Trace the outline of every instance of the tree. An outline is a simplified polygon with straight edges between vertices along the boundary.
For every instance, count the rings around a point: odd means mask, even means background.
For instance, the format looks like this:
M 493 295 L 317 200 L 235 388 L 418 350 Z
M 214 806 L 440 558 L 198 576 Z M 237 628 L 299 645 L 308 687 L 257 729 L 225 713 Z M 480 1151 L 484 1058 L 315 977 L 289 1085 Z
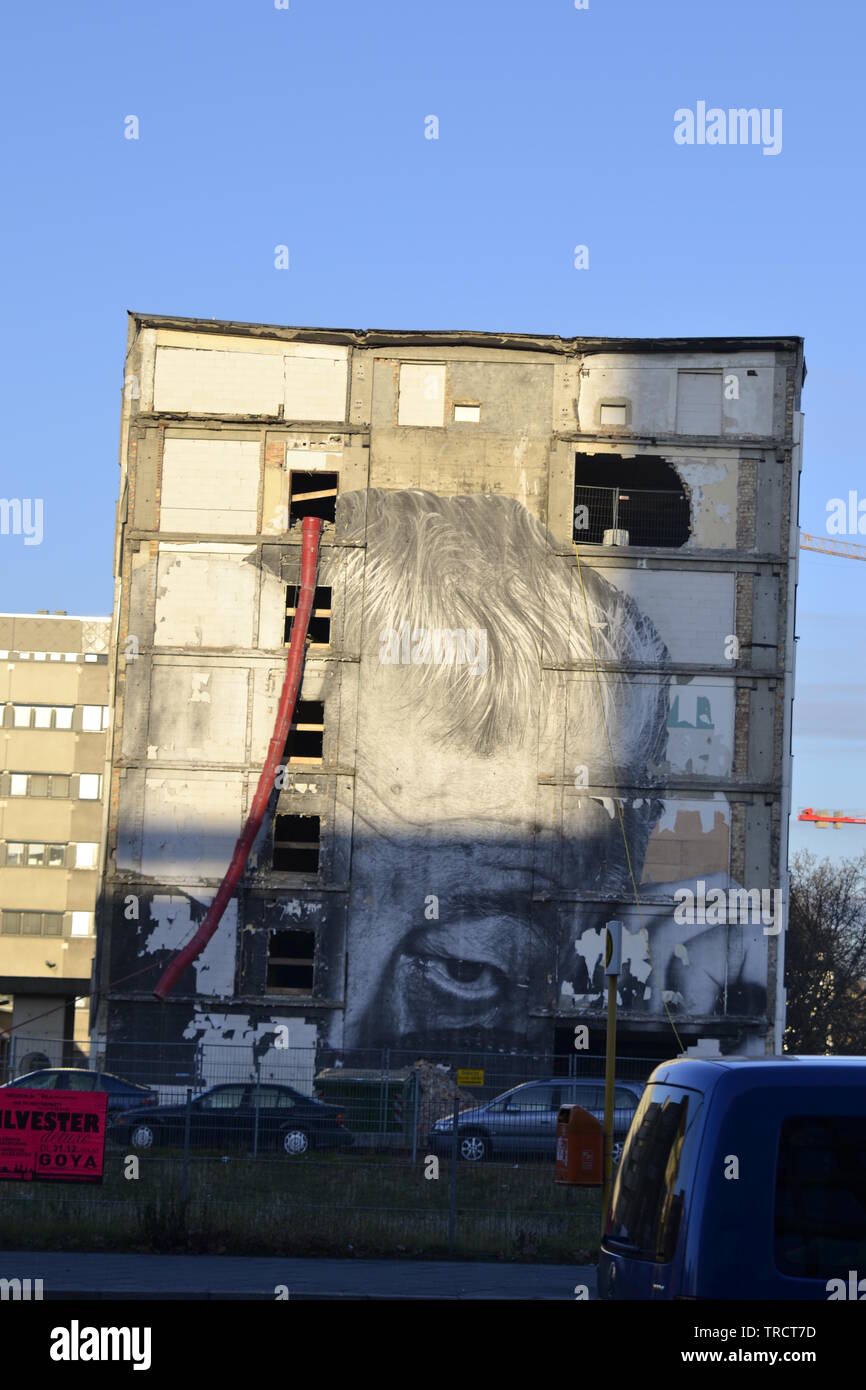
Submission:
M 785 982 L 787 990 L 787 1013 L 784 1049 L 795 1054 L 866 1054 L 866 855 L 834 862 L 803 852 L 796 855 L 791 865 L 789 913 L 786 947 Z

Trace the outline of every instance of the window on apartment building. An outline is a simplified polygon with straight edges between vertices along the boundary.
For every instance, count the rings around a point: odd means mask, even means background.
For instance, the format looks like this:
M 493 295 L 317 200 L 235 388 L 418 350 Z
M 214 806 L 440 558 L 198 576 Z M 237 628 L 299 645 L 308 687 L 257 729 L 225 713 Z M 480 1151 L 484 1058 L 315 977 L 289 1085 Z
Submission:
M 92 935 L 94 912 L 77 910 L 71 912 L 71 920 L 70 935 L 79 937 Z
M 82 730 L 88 732 L 102 732 L 108 727 L 108 707 L 99 705 L 83 705 L 82 710 Z
M 270 933 L 266 990 L 273 993 L 311 993 L 313 988 L 314 972 L 315 932 L 311 930 L 278 930 Z
M 80 774 L 78 780 L 78 798 L 84 800 L 98 800 L 102 793 L 102 776 L 95 774 Z
M 34 653 L 27 651 L 12 651 L 0 652 L 0 657 L 11 657 L 17 660 L 27 660 L 31 659 L 40 660 L 47 659 L 54 662 L 61 662 L 74 663 L 82 659 L 77 652 L 62 652 Z M 107 662 L 107 654 L 103 659 Z
M 481 408 L 479 404 L 463 403 L 455 403 L 454 408 L 454 419 L 455 423 L 480 423 Z
M 312 645 L 328 645 L 330 641 L 331 605 L 331 588 L 327 586 L 317 586 L 314 593 L 313 606 L 308 629 L 308 636 Z M 291 630 L 296 612 L 300 586 L 291 586 L 287 586 L 285 635 L 285 641 L 290 642 Z
M 335 472 L 291 470 L 289 492 L 289 523 L 290 527 L 305 517 L 312 516 L 333 523 L 335 519 L 335 511 L 338 488 L 338 474 Z
M 689 539 L 690 506 L 687 492 L 674 466 L 661 456 L 640 455 L 626 459 L 617 453 L 577 454 L 575 461 L 574 520 L 574 541 L 579 543 L 678 548 Z
M 324 708 L 323 702 L 307 701 L 298 701 L 284 751 L 284 756 L 289 763 L 311 764 L 321 764 L 323 756 Z
M 47 729 L 72 729 L 73 706 L 33 705 L 17 705 L 13 706 L 13 727 L 18 728 Z
M 399 376 L 398 425 L 440 427 L 444 425 L 445 406 L 446 368 L 445 363 L 425 362 L 405 362 L 400 365 Z
M 275 816 L 272 867 L 277 871 L 313 874 L 318 873 L 320 840 L 320 817 L 289 814 Z
M 41 798 L 67 799 L 70 795 L 70 776 L 66 774 L 20 773 L 10 773 L 10 796 L 27 796 Z
M 599 409 L 599 424 L 603 427 L 625 427 L 627 423 L 627 405 L 619 403 L 607 403 L 601 402 Z
M 55 912 L 23 911 L 3 911 L 0 926 L 4 934 L 30 936 L 61 936 L 63 932 L 63 914 Z
M 7 842 L 7 853 L 6 862 L 7 866 L 35 867 L 63 867 L 65 863 L 65 844 L 43 844 L 32 842 Z
M 75 869 L 85 869 L 89 870 L 97 868 L 99 846 L 97 842 L 76 842 L 74 846 L 75 855 L 74 864 Z

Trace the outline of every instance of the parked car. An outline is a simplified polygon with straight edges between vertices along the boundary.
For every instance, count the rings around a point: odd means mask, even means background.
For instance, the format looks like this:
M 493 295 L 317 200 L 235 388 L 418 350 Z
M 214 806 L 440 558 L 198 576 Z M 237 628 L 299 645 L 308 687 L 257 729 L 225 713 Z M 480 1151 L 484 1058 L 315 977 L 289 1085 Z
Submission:
M 74 1068 L 50 1068 L 31 1072 L 18 1077 L 1 1087 L 44 1089 L 63 1091 L 96 1091 L 108 1093 L 108 1117 L 113 1117 L 133 1108 L 149 1107 L 158 1105 L 158 1093 L 150 1087 L 129 1081 L 110 1073 Z
M 654 1069 L 631 1125 L 615 1181 L 599 1260 L 599 1294 L 603 1299 L 719 1299 L 788 1300 L 863 1297 L 856 1284 L 866 1275 L 866 1058 L 788 1057 L 764 1059 L 677 1060 Z
M 555 1158 L 556 1122 L 560 1106 L 570 1104 L 579 1104 L 603 1122 L 604 1117 L 604 1080 L 559 1078 L 525 1083 L 504 1093 L 487 1103 L 460 1112 L 458 1119 L 458 1154 L 462 1160 L 479 1162 L 494 1158 Z M 614 1095 L 614 1161 L 618 1160 L 624 1139 L 643 1091 L 643 1082 L 616 1081 Z M 435 1122 L 428 1138 L 430 1152 L 442 1155 L 451 1154 L 453 1142 L 453 1115 Z
M 275 1150 L 293 1157 L 305 1154 L 312 1148 L 343 1148 L 352 1146 L 353 1136 L 343 1125 L 343 1111 L 282 1084 L 264 1083 L 257 1088 L 254 1083 L 216 1085 L 193 1099 L 190 1106 L 190 1145 L 199 1148 L 253 1147 L 258 1108 L 258 1146 L 260 1150 Z M 126 1113 L 109 1128 L 109 1139 L 146 1151 L 165 1145 L 181 1145 L 184 1141 L 187 1107 L 186 1102 Z

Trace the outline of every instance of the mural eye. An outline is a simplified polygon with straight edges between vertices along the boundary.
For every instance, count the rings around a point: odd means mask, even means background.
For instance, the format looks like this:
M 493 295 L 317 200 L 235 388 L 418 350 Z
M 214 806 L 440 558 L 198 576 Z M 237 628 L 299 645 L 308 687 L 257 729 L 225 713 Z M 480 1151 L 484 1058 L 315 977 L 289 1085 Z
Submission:
M 470 960 L 447 959 L 444 964 L 450 978 L 462 983 L 471 983 L 479 980 L 485 968 L 484 962 Z

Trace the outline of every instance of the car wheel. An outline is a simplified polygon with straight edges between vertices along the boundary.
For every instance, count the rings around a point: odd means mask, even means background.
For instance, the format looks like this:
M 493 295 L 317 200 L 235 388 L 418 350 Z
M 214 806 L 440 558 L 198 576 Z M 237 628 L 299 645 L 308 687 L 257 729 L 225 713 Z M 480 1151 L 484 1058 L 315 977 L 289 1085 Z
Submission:
M 130 1142 L 133 1147 L 140 1149 L 149 1149 L 157 1145 L 158 1139 L 158 1132 L 154 1124 L 140 1123 L 133 1126 L 130 1136 Z
M 308 1151 L 310 1146 L 308 1134 L 300 1129 L 288 1129 L 283 1133 L 281 1142 L 282 1150 L 287 1156 L 294 1157 L 305 1155 Z
M 467 1134 L 460 1137 L 459 1144 L 459 1157 L 466 1161 L 479 1163 L 489 1158 L 490 1154 L 490 1142 L 487 1136 L 479 1134 Z

